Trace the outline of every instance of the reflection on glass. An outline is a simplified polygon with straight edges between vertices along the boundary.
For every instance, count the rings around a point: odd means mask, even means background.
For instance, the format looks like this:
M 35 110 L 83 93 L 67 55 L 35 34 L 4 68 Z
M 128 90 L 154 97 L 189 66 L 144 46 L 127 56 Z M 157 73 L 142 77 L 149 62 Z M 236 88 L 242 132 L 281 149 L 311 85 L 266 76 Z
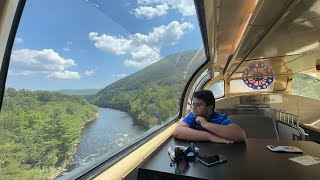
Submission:
M 211 90 L 213 92 L 214 96 L 216 99 L 220 98 L 224 96 L 224 80 L 220 80 L 216 82 L 208 89 Z
M 0 179 L 45 179 L 73 173 L 80 167 L 92 168 L 93 162 L 100 157 L 106 157 L 128 146 L 147 131 L 152 130 L 177 114 L 179 110 L 179 99 L 188 80 L 197 68 L 205 61 L 199 29 L 192 1 L 165 1 L 161 3 L 157 1 L 98 1 L 92 0 L 80 1 L 47 1 L 33 0 L 26 3 L 13 48 L 0 120 Z M 153 11 L 145 11 L 147 6 Z

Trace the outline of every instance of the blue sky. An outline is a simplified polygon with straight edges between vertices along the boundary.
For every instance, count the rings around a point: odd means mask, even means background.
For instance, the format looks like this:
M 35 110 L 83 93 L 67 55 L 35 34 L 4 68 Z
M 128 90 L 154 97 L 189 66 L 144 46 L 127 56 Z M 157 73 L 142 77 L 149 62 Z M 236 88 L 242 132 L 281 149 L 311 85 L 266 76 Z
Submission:
M 151 64 L 170 54 L 176 53 L 181 51 L 201 48 L 202 42 L 197 20 L 192 0 L 66 0 L 29 0 L 26 4 L 20 23 L 12 53 L 6 86 L 21 89 L 45 90 L 102 88 Z

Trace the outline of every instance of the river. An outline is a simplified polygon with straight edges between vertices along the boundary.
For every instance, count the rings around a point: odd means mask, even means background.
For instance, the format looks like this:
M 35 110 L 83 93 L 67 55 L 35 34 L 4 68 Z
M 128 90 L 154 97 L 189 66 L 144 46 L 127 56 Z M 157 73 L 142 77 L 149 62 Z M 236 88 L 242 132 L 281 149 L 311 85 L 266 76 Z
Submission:
M 122 147 L 129 142 L 135 140 L 140 136 L 146 131 L 138 127 L 133 125 L 133 119 L 126 113 L 116 110 L 105 108 L 100 108 L 99 114 L 96 120 L 88 122 L 83 130 L 80 140 L 80 144 L 78 145 L 76 153 L 73 156 L 71 164 L 68 169 L 68 172 L 71 172 L 75 169 L 86 164 L 91 161 L 102 155 L 108 155 Z

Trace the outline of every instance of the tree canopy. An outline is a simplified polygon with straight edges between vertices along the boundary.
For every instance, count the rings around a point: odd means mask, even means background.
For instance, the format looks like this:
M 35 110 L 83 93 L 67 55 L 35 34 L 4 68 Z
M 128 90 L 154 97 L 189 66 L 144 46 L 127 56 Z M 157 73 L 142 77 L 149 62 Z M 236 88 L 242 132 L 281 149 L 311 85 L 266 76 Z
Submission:
M 81 133 L 81 129 L 88 120 L 92 120 L 98 112 L 98 108 L 83 98 L 78 96 L 70 96 L 55 92 L 22 90 L 18 91 L 12 88 L 5 89 L 4 99 L 1 112 L 0 119 L 0 175 L 1 179 L 46 179 L 57 171 L 58 167 L 64 166 L 69 157 L 75 152 L 77 143 Z

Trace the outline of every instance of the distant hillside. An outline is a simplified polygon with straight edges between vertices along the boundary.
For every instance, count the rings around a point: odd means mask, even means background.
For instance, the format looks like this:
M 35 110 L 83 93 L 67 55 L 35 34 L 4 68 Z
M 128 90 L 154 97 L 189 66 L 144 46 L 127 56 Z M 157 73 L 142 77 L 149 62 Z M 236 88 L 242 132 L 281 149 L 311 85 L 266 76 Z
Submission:
M 70 89 L 60 89 L 62 90 L 58 90 L 55 92 L 59 92 L 63 94 L 70 95 L 79 95 L 83 96 L 94 95 L 98 93 L 101 89 L 82 89 L 78 90 Z
M 150 127 L 160 123 L 175 115 L 178 111 L 179 105 L 179 98 L 181 97 L 181 93 L 186 83 L 189 78 L 200 64 L 204 62 L 203 58 L 201 61 L 197 59 L 190 63 L 197 51 L 187 51 L 180 53 L 170 55 L 155 63 L 139 71 L 116 82 L 106 87 L 93 96 L 91 100 L 96 106 L 118 109 L 130 113 L 138 125 L 145 127 Z

